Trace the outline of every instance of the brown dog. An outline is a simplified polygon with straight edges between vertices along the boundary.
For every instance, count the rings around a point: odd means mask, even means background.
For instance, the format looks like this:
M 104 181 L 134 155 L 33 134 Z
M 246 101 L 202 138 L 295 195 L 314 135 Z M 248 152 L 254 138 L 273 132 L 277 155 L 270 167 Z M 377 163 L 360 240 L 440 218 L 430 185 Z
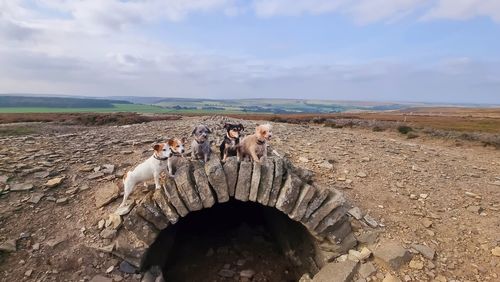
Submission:
M 237 150 L 237 156 L 239 161 L 248 157 L 251 157 L 252 160 L 256 162 L 260 162 L 260 159 L 267 156 L 267 141 L 271 140 L 272 134 L 272 126 L 269 124 L 264 124 L 262 125 L 257 125 L 256 129 L 254 134 L 246 136 L 240 143 Z

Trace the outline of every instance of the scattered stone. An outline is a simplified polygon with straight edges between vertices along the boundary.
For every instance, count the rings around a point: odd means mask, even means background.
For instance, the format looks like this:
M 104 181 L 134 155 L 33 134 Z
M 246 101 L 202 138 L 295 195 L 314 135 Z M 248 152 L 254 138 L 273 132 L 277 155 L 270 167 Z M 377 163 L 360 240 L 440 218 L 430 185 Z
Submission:
M 15 239 L 9 239 L 11 240 L 7 240 L 0 244 L 0 251 L 7 252 L 13 252 L 17 251 L 17 243 Z
M 425 245 L 418 244 L 414 244 L 410 246 L 421 254 L 426 258 L 431 260 L 434 259 L 435 254 L 435 250 Z
M 365 222 L 371 227 L 374 228 L 378 227 L 378 225 L 377 221 L 370 216 L 369 215 L 365 215 L 364 218 Z
M 29 203 L 37 204 L 44 196 L 44 194 L 42 193 L 32 193 L 29 199 L 28 200 Z
M 472 206 L 468 206 L 467 209 L 469 211 L 476 214 L 480 214 L 483 210 L 482 207 L 473 205 Z
M 358 271 L 359 275 L 363 278 L 366 278 L 370 276 L 376 272 L 377 270 L 374 265 L 370 262 L 368 262 L 361 265 L 360 266 Z
M 418 166 L 414 165 L 412 166 L 412 170 L 417 172 L 421 172 L 421 170 Z
M 409 266 L 410 268 L 419 270 L 423 269 L 424 265 L 425 264 L 421 261 L 416 259 L 414 259 L 410 261 Z
M 428 198 L 428 194 L 420 194 L 419 197 L 423 199 L 427 199 Z
M 112 182 L 108 182 L 98 189 L 95 193 L 95 204 L 97 208 L 103 207 L 104 206 L 108 204 L 114 200 L 119 197 L 120 190 L 116 183 Z
M 132 274 L 136 273 L 136 268 L 126 261 L 124 259 L 120 264 L 119 266 L 119 270 L 124 273 Z
M 108 274 L 112 272 L 114 270 L 114 266 L 112 265 L 106 269 L 106 273 Z
M 66 197 L 62 197 L 64 198 L 59 198 L 56 200 L 56 204 L 67 204 L 68 202 L 68 198 Z
M 33 185 L 32 183 L 15 183 L 10 186 L 10 191 L 15 192 L 23 191 L 27 191 L 32 190 L 34 186 Z
M 46 243 L 49 247 L 53 248 L 60 244 L 66 240 L 66 237 L 64 236 L 60 236 L 62 237 L 57 237 L 53 239 L 47 241 Z
M 105 220 L 103 219 L 101 219 L 98 223 L 98 228 L 100 231 L 103 227 L 104 229 L 105 224 Z
M 479 195 L 471 192 L 465 192 L 465 195 L 472 198 L 478 199 L 482 199 L 483 198 Z
M 319 165 L 322 168 L 330 170 L 334 168 L 333 164 L 327 161 L 325 161 Z
M 229 278 L 233 277 L 235 274 L 236 273 L 232 270 L 228 269 L 221 269 L 218 273 L 219 276 Z
M 108 228 L 104 228 L 100 233 L 100 237 L 104 239 L 112 239 L 116 236 L 117 232 L 117 230 Z
M 358 241 L 362 244 L 366 244 L 370 245 L 376 242 L 376 241 L 378 237 L 378 232 L 371 231 L 367 231 L 367 232 L 360 234 L 357 238 Z
M 334 263 L 329 263 L 324 266 L 313 278 L 313 282 L 344 282 L 351 281 L 353 277 L 358 266 L 359 263 L 348 260 L 344 262 Z
M 95 172 L 87 176 L 87 179 L 91 180 L 103 177 L 105 174 L 102 172 Z
M 112 282 L 114 281 L 110 278 L 105 277 L 101 275 L 97 275 L 93 277 L 89 282 Z
M 115 168 L 115 166 L 111 164 L 105 164 L 101 170 L 103 173 L 108 174 L 112 174 L 114 172 Z
M 402 282 L 398 277 L 391 275 L 393 274 L 387 273 L 383 279 L 382 282 Z
M 8 176 L 4 175 L 0 175 L 0 184 L 7 184 L 7 182 L 9 178 Z
M 421 223 L 422 223 L 422 224 L 425 228 L 429 228 L 432 226 L 433 222 L 430 220 L 426 218 L 424 218 Z
M 245 269 L 247 270 L 242 270 L 240 273 L 240 277 L 250 279 L 255 275 L 255 271 L 251 269 Z
M 367 176 L 368 175 L 364 172 L 358 172 L 356 176 L 362 178 L 366 178 Z
M 32 250 L 34 250 L 35 251 L 40 249 L 40 243 L 36 243 L 32 245 Z
M 373 252 L 375 258 L 382 263 L 390 267 L 395 270 L 397 270 L 404 264 L 410 261 L 412 257 L 411 254 L 398 243 L 391 241 L 380 244 Z
M 300 158 L 299 156 L 299 162 L 306 163 L 310 162 L 309 161 L 309 159 L 305 157 L 301 156 Z
M 362 160 L 360 161 L 365 162 L 369 162 L 370 161 L 370 157 L 364 157 L 360 159 Z
M 31 277 L 32 273 L 33 273 L 33 269 L 30 269 L 28 270 L 23 274 L 27 277 Z
M 495 256 L 500 257 L 500 246 L 499 246 L 495 247 L 495 248 L 491 250 L 492 255 Z
M 362 261 L 368 259 L 371 255 L 372 254 L 371 250 L 366 247 L 363 247 L 360 252 L 359 255 L 359 259 Z
M 349 250 L 348 255 L 348 259 L 355 262 L 359 262 L 361 260 L 360 257 L 361 255 L 359 251 L 355 250 L 351 250 L 353 249 Z
M 361 220 L 363 216 L 362 213 L 361 209 L 358 207 L 354 207 L 349 210 L 348 209 L 348 214 L 349 214 L 355 218 L 355 219 L 360 220 Z
M 64 177 L 57 177 L 55 178 L 49 179 L 45 184 L 46 187 L 51 188 L 55 187 L 61 184 L 64 179 Z

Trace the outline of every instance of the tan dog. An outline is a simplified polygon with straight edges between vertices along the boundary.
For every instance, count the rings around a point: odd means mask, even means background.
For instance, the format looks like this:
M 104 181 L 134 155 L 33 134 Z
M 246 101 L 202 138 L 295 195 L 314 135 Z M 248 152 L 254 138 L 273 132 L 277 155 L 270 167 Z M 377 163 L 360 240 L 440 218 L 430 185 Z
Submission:
M 168 167 L 168 171 L 170 176 L 174 176 L 175 170 L 178 166 L 179 162 L 180 159 L 184 159 L 184 154 L 185 150 L 184 146 L 187 142 L 187 138 L 183 137 L 182 139 L 174 138 L 169 139 L 167 142 L 171 151 L 172 151 L 172 157 L 169 158 L 167 163 Z
M 260 162 L 260 159 L 267 156 L 267 141 L 271 140 L 272 134 L 272 126 L 269 124 L 264 124 L 262 125 L 257 125 L 256 129 L 254 134 L 246 136 L 240 143 L 237 150 L 237 156 L 239 161 L 248 157 L 251 157 L 252 160 L 256 162 Z

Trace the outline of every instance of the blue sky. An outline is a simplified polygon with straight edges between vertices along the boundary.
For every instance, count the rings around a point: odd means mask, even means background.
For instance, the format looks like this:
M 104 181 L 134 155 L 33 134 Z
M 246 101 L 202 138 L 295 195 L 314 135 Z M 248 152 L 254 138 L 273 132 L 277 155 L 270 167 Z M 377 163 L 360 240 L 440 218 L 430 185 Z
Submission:
M 0 0 L 0 93 L 46 93 L 93 96 L 153 96 L 229 98 L 299 98 L 316 99 L 500 104 L 500 1 L 494 0 L 195 0 L 146 1 L 92 0 Z

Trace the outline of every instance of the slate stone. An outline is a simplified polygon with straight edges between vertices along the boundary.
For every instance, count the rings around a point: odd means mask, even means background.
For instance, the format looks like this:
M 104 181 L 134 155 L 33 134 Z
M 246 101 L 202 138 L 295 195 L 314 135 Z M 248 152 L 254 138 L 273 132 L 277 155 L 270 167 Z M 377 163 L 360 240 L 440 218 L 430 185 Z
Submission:
M 321 189 L 318 187 L 316 187 L 316 192 L 313 198 L 308 205 L 302 221 L 309 219 L 312 214 L 320 207 L 327 198 L 329 195 L 329 191 L 325 189 Z
M 214 190 L 217 196 L 217 199 L 219 203 L 227 202 L 229 199 L 229 193 L 228 189 L 226 176 L 224 170 L 220 161 L 218 158 L 214 157 L 209 160 L 205 165 L 205 171 L 208 178 L 210 184 Z
M 257 198 L 260 181 L 261 175 L 261 164 L 257 162 L 254 162 L 253 165 L 252 175 L 251 180 L 251 184 L 249 196 L 249 200 L 255 202 L 257 201 Z
M 329 195 L 325 202 L 310 216 L 310 218 L 301 222 L 310 230 L 315 230 L 318 226 L 321 221 L 335 209 L 344 203 L 344 198 L 342 194 L 331 191 L 329 191 Z
M 321 233 L 325 231 L 328 227 L 335 225 L 336 223 L 341 221 L 345 219 L 346 213 L 346 208 L 339 206 L 339 207 L 335 209 L 326 216 L 320 223 L 316 228 L 315 230 L 317 233 Z
M 97 189 L 96 190 L 94 197 L 95 197 L 95 204 L 97 208 L 103 207 L 113 201 L 119 197 L 120 189 L 116 183 L 112 182 L 110 182 L 106 183 Z
M 215 203 L 215 199 L 211 189 L 207 175 L 205 173 L 205 169 L 200 165 L 195 165 L 194 167 L 193 176 L 198 193 L 202 202 L 204 208 L 208 208 L 212 207 Z
M 389 242 L 384 242 L 379 245 L 373 252 L 373 254 L 376 260 L 384 265 L 393 269 L 394 270 L 398 270 L 402 265 L 407 263 L 411 260 L 412 256 L 410 252 L 404 248 L 398 243 L 394 241 L 387 241 Z
M 157 206 L 155 202 L 152 197 L 154 193 L 150 193 L 144 197 L 141 202 L 137 205 L 135 209 L 140 216 L 146 220 L 151 223 L 159 230 L 163 230 L 169 225 L 169 221 L 163 213 Z
M 201 200 L 195 188 L 194 183 L 190 174 L 190 166 L 183 166 L 178 169 L 174 177 L 177 188 L 182 199 L 185 204 L 190 211 L 194 211 L 201 210 L 203 207 Z
M 152 224 L 140 217 L 134 208 L 125 218 L 123 224 L 125 228 L 136 236 L 136 237 L 147 245 L 151 245 L 153 243 L 159 232 Z
M 175 181 L 172 178 L 168 177 L 163 180 L 163 185 L 164 191 L 168 199 L 175 209 L 180 216 L 182 217 L 186 216 L 189 212 L 182 199 L 181 198 L 177 189 Z
M 235 192 L 235 198 L 238 200 L 244 201 L 248 201 L 249 200 L 249 196 L 251 184 L 251 179 L 253 163 L 248 161 L 243 161 L 240 163 L 240 167 L 239 171 L 237 184 Z
M 359 263 L 347 260 L 348 261 L 342 262 L 329 263 L 322 268 L 313 278 L 312 282 L 348 282 L 352 281 L 358 267 L 358 264 Z
M 273 186 L 274 178 L 274 164 L 273 160 L 269 158 L 265 158 L 265 159 L 261 164 L 261 177 L 258 192 L 257 201 L 264 205 L 268 205 L 271 191 Z
M 290 215 L 291 218 L 297 221 L 300 221 L 304 216 L 306 212 L 308 204 L 313 198 L 316 192 L 316 188 L 308 184 L 305 184 L 302 189 L 296 202 L 295 206 Z
M 234 197 L 235 193 L 238 175 L 238 168 L 239 168 L 238 164 L 237 157 L 230 157 L 226 159 L 226 161 L 223 166 L 224 172 L 226 176 L 227 183 L 229 195 L 230 197 Z
M 302 181 L 297 175 L 290 173 L 287 178 L 280 192 L 280 194 L 276 203 L 276 208 L 287 214 L 290 214 L 295 206 L 297 200 L 299 196 L 301 187 L 302 187 L 303 183 Z
M 285 172 L 283 160 L 280 158 L 274 158 L 274 176 L 273 183 L 269 198 L 268 205 L 269 206 L 275 206 L 280 192 L 283 180 L 283 176 Z
M 168 201 L 165 193 L 163 188 L 161 189 L 156 189 L 153 195 L 153 199 L 166 217 L 169 221 L 170 223 L 174 224 L 179 220 L 179 216 L 174 207 Z

